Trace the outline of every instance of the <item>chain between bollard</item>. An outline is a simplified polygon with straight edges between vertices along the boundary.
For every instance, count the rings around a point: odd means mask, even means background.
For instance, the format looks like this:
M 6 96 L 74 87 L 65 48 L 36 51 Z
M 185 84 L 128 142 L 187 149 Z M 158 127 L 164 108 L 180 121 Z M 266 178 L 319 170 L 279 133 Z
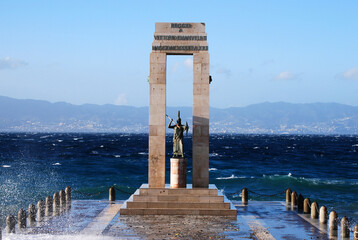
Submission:
M 102 194 L 108 190 L 101 191 L 96 193 L 91 194 L 93 193 L 87 193 L 73 189 L 72 190 L 72 191 L 81 195 L 90 197 L 95 196 L 101 195 Z
M 107 189 L 105 190 L 94 193 L 88 193 L 81 191 L 73 189 L 71 190 L 75 193 L 77 193 L 84 196 L 91 197 L 100 195 L 108 191 Z M 117 186 L 115 185 L 111 185 L 113 186 L 108 187 L 108 189 L 112 187 L 119 191 L 119 192 L 123 192 L 121 193 L 132 195 L 133 193 L 125 191 L 121 189 Z
M 113 187 L 120 192 L 131 195 L 134 193 L 132 191 L 132 193 L 125 191 L 121 189 L 115 185 L 110 186 Z
M 249 192 L 253 194 L 255 194 L 259 196 L 271 197 L 280 195 L 286 192 L 286 190 L 280 192 L 275 194 L 261 194 L 248 189 L 248 193 Z M 226 195 L 231 196 L 238 195 L 236 194 L 241 194 L 243 189 L 245 188 L 242 188 L 242 189 L 233 193 L 226 193 Z
M 286 192 L 286 190 L 280 192 L 275 194 L 262 194 L 249 190 L 247 191 L 253 194 L 255 194 L 259 196 L 271 197 L 280 195 Z
M 245 188 L 242 188 L 242 189 L 233 193 L 224 193 L 227 195 L 232 196 L 242 193 L 242 190 Z
M 350 232 L 354 232 L 354 228 L 356 224 L 357 226 L 358 222 L 354 219 L 352 218 L 348 218 L 348 220 L 350 224 L 349 228 Z

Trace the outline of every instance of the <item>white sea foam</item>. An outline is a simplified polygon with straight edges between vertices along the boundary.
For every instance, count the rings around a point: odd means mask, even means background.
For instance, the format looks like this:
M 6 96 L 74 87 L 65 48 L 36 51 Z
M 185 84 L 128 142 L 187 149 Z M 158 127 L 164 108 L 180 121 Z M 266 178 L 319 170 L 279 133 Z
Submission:
M 229 146 L 224 146 L 225 149 L 231 149 L 233 147 Z
M 98 153 L 98 151 L 93 151 L 90 153 L 97 155 Z
M 60 143 L 64 141 L 60 139 L 56 140 Z
M 12 166 L 10 165 L 2 165 L 3 168 L 10 168 Z
M 61 165 L 61 163 L 57 163 L 59 162 L 52 164 L 53 166 L 57 166 Z
M 234 175 L 233 173 L 230 177 L 219 177 L 215 179 L 219 180 L 234 179 L 236 179 L 240 177 Z M 240 178 L 245 178 L 246 177 L 242 177 Z
M 50 137 L 50 135 L 43 135 L 45 136 L 40 136 L 40 139 L 44 139 Z
M 255 147 L 252 149 L 259 149 L 259 147 Z
M 105 145 L 101 145 L 100 148 L 103 148 L 104 146 Z
M 57 145 L 53 143 L 52 146 L 56 146 Z
M 115 158 L 120 158 L 122 156 L 120 155 L 114 155 Z
M 211 153 L 210 152 L 209 157 L 214 157 L 220 155 L 217 153 Z
M 209 168 L 209 171 L 216 171 L 218 169 L 216 168 Z
M 351 145 L 354 147 L 358 147 L 358 144 L 353 144 L 355 145 Z
M 282 175 L 276 174 L 272 175 L 268 175 L 262 174 L 263 178 L 267 178 L 273 180 L 283 180 L 288 177 L 300 183 L 315 185 L 358 185 L 358 182 L 354 180 L 332 179 L 311 178 L 300 177 L 296 177 L 292 176 L 292 173 L 287 174 L 289 175 Z
M 140 152 L 137 154 L 142 155 L 147 155 L 149 153 L 144 152 Z

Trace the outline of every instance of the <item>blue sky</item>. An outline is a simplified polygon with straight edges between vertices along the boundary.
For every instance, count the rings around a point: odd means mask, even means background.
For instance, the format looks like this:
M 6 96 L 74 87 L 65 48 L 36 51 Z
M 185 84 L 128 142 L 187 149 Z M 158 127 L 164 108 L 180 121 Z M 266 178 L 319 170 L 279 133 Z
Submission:
M 282 101 L 294 103 L 334 102 L 358 106 L 358 0 L 338 1 L 263 1 L 100 1 L 34 1 L 1 0 L 0 5 L 0 95 L 24 99 L 39 99 L 54 102 L 64 101 L 75 104 L 91 103 L 148 106 L 148 92 L 149 58 L 155 22 L 206 22 L 213 82 L 210 89 L 210 106 L 223 108 L 237 106 L 243 106 L 267 101 L 272 102 Z M 169 56 L 168 60 L 167 73 L 167 104 L 173 106 L 184 105 L 189 107 L 192 103 L 192 56 Z M 181 99 L 175 95 L 180 88 Z

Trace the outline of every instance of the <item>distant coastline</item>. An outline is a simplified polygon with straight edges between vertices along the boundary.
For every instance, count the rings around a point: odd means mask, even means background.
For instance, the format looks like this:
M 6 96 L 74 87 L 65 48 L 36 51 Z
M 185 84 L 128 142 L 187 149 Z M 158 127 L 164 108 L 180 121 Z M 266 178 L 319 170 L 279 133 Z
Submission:
M 210 133 L 245 134 L 304 134 L 327 135 L 337 134 L 346 135 L 358 135 L 358 107 L 334 103 L 323 103 L 295 104 L 282 102 L 270 103 L 266 102 L 245 107 L 234 107 L 222 109 L 216 108 L 210 108 Z M 92 133 L 96 132 L 107 133 L 148 133 L 148 107 L 141 107 L 87 104 L 83 105 L 74 105 L 67 103 L 53 103 L 37 100 L 23 100 L 0 96 L 0 132 L 75 132 Z M 175 117 L 179 108 L 181 110 L 183 121 L 187 121 L 191 126 L 192 120 L 192 107 L 167 107 L 167 113 L 171 116 Z

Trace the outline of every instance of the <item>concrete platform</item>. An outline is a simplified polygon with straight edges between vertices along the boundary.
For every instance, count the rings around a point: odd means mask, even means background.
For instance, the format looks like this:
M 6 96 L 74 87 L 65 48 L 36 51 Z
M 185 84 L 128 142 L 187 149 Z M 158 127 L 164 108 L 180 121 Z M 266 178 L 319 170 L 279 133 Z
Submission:
M 328 226 L 319 225 L 318 220 L 313 220 L 286 207 L 285 202 L 274 202 L 250 201 L 248 205 L 243 205 L 239 202 L 233 202 L 238 211 L 237 219 L 216 216 L 170 215 L 146 215 L 128 216 L 120 215 L 119 209 L 124 201 L 117 201 L 113 204 L 107 201 L 83 200 L 72 201 L 71 208 L 63 212 L 57 217 L 53 217 L 21 231 L 16 228 L 16 234 L 7 234 L 3 232 L 3 239 L 9 240 L 16 239 L 68 239 L 72 240 L 123 239 L 294 239 L 329 239 L 326 231 Z
M 218 190 L 214 184 L 210 184 L 208 188 L 192 188 L 192 184 L 187 184 L 187 188 L 171 188 L 168 184 L 163 188 L 149 188 L 147 184 L 143 184 L 123 205 L 120 210 L 120 215 L 195 215 L 218 216 L 224 216 L 236 218 L 237 210 L 229 200 Z

